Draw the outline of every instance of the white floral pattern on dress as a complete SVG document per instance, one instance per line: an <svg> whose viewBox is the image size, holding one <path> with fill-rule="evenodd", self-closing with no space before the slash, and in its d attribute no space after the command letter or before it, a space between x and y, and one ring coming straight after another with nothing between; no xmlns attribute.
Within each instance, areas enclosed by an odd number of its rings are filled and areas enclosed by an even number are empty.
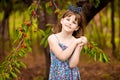
<svg viewBox="0 0 120 80"><path fill-rule="evenodd" d="M70 68L69 65L68 60L64 61L64 62L58 59L50 49L51 61L51 63L49 76L49 80L80 80L80 75L79 71L77 67L73 68ZM59 44L63 51L64 50L68 47L64 45L59 43Z"/></svg>

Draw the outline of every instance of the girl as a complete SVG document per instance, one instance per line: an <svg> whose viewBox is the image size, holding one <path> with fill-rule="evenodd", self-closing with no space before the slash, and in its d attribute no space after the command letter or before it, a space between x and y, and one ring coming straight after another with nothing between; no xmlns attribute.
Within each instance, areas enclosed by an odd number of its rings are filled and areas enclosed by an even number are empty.
<svg viewBox="0 0 120 80"><path fill-rule="evenodd" d="M68 10L63 14L58 22L57 26L54 29L54 34L52 34L48 37L48 41L50 49L51 61L50 72L49 76L49 80L80 80L80 76L79 71L77 67L77 66L79 62L80 53L83 47L87 42L87 38L85 36L81 36L80 38L80 33L82 32L84 28L83 27L83 22L82 13L80 9L75 12L77 10L73 9L70 9ZM79 14L78 12L79 10Z"/></svg>

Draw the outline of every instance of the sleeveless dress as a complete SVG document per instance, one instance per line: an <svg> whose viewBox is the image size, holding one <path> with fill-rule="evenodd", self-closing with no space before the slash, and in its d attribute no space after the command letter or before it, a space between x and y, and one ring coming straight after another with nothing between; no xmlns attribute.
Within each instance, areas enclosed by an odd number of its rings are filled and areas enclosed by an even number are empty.
<svg viewBox="0 0 120 80"><path fill-rule="evenodd" d="M77 67L73 68L70 68L69 65L69 59L65 61L62 61L57 58L51 50L50 51L51 63L50 67L49 80L82 80L80 78L80 74L78 68ZM63 44L59 42L59 46L63 49L61 50L64 50L68 47Z"/></svg>

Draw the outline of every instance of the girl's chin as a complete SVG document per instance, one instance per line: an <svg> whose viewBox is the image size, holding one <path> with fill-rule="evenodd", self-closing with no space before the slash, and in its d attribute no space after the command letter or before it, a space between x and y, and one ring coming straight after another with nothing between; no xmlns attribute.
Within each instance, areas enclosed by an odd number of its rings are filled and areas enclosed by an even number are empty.
<svg viewBox="0 0 120 80"><path fill-rule="evenodd" d="M65 27L66 30L71 31L71 28L69 27Z"/></svg>
<svg viewBox="0 0 120 80"><path fill-rule="evenodd" d="M66 29L68 30L65 30L66 32L71 33L74 31L70 30Z"/></svg>

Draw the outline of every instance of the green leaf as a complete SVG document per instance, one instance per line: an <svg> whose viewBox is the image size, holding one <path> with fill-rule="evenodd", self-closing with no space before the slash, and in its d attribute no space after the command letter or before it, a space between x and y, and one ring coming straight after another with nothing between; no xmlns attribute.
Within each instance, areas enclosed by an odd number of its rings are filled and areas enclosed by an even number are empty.
<svg viewBox="0 0 120 80"><path fill-rule="evenodd" d="M21 66L21 67L26 68L26 66L23 62L19 62Z"/></svg>
<svg viewBox="0 0 120 80"><path fill-rule="evenodd" d="M46 9L47 7L48 9L50 2L47 2L45 5Z"/></svg>
<svg viewBox="0 0 120 80"><path fill-rule="evenodd" d="M50 27L48 27L45 32L47 34L51 33L52 32Z"/></svg>
<svg viewBox="0 0 120 80"><path fill-rule="evenodd" d="M106 62L104 58L103 53L102 54L102 62L106 63L104 62Z"/></svg>
<svg viewBox="0 0 120 80"><path fill-rule="evenodd" d="M32 48L31 47L27 47L27 50L30 52L32 52Z"/></svg>
<svg viewBox="0 0 120 80"><path fill-rule="evenodd" d="M109 59L105 53L103 53L103 57L106 63L107 61L108 63Z"/></svg>
<svg viewBox="0 0 120 80"><path fill-rule="evenodd" d="M20 73L20 70L19 69L15 67L16 68L14 68L17 73Z"/></svg>
<svg viewBox="0 0 120 80"><path fill-rule="evenodd" d="M39 31L39 34L42 36L46 36L45 30L44 32L41 28Z"/></svg>
<svg viewBox="0 0 120 80"><path fill-rule="evenodd" d="M45 49L48 45L47 38L44 45Z"/></svg>
<svg viewBox="0 0 120 80"><path fill-rule="evenodd" d="M100 58L99 59L101 63L102 61L102 53L100 53Z"/></svg>
<svg viewBox="0 0 120 80"><path fill-rule="evenodd" d="M17 28L15 31L15 32L14 36L17 37L19 36L19 32Z"/></svg>
<svg viewBox="0 0 120 80"><path fill-rule="evenodd" d="M95 52L94 56L94 60L97 61L97 54Z"/></svg>
<svg viewBox="0 0 120 80"><path fill-rule="evenodd" d="M13 72L11 70L10 75L11 73L12 77L17 78L17 75Z"/></svg>
<svg viewBox="0 0 120 80"><path fill-rule="evenodd" d="M19 62L16 62L15 64L17 68L20 68L20 66Z"/></svg>
<svg viewBox="0 0 120 80"><path fill-rule="evenodd" d="M30 39L26 39L28 40L25 40L25 42L27 45L28 46L32 45L31 44L31 40Z"/></svg>
<svg viewBox="0 0 120 80"><path fill-rule="evenodd" d="M44 37L42 40L41 38L40 45L44 45L46 39Z"/></svg>
<svg viewBox="0 0 120 80"><path fill-rule="evenodd" d="M6 59L1 65L0 63L0 68L2 68L2 67L7 65L8 63L8 61Z"/></svg>
<svg viewBox="0 0 120 80"><path fill-rule="evenodd" d="M49 7L47 8L47 12L49 15L52 14L52 9L53 8Z"/></svg>
<svg viewBox="0 0 120 80"><path fill-rule="evenodd" d="M19 39L23 38L22 37L22 35L17 31L19 30L15 31L14 35L16 39L14 40L13 44L15 44L18 40Z"/></svg>
<svg viewBox="0 0 120 80"><path fill-rule="evenodd" d="M22 34L19 34L18 39L21 39L22 38Z"/></svg>
<svg viewBox="0 0 120 80"><path fill-rule="evenodd" d="M26 54L24 50L22 50L19 52L19 56L24 57L26 56Z"/></svg>
<svg viewBox="0 0 120 80"><path fill-rule="evenodd" d="M96 43L92 41L91 43L93 46L97 46L97 43Z"/></svg>
<svg viewBox="0 0 120 80"><path fill-rule="evenodd" d="M5 77L8 79L10 79L10 77L8 73L5 73Z"/></svg>
<svg viewBox="0 0 120 80"><path fill-rule="evenodd" d="M50 2L48 2L45 4L47 11L47 13L50 14L52 13L52 8L50 6Z"/></svg>
<svg viewBox="0 0 120 80"><path fill-rule="evenodd" d="M28 26L24 25L23 28L23 29L26 33L28 30Z"/></svg>
<svg viewBox="0 0 120 80"><path fill-rule="evenodd" d="M91 56L93 56L94 58L95 52L93 48L91 51Z"/></svg>
<svg viewBox="0 0 120 80"><path fill-rule="evenodd" d="M60 9L57 9L53 12L58 13L60 12Z"/></svg>

